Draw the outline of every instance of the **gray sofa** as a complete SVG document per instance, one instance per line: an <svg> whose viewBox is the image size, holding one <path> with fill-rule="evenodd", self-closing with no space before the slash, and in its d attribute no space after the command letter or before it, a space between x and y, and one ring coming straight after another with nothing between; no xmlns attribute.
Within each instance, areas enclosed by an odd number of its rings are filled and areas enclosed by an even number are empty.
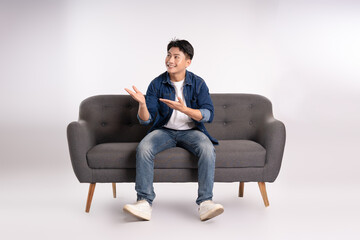
<svg viewBox="0 0 360 240"><path fill-rule="evenodd" d="M263 96L252 94L211 94L215 110L215 116L213 122L205 125L211 135L219 140L219 145L215 146L216 156L215 182L239 182L239 197L243 197L244 182L258 182L265 206L269 205L266 191L265 182L274 182L278 175L281 165L285 143L285 127L283 123L273 117L271 102ZM70 157L75 175L81 183L90 183L85 212L89 212L96 183L112 183L113 189L113 196L116 197L116 183L135 181L135 155L137 145L146 134L150 126L143 126L139 124L137 117L138 104L129 95L99 95L86 98L80 105L79 120L70 123L67 128L67 134ZM154 182L197 182L197 159L190 152L178 147L161 152L156 156L154 166Z"/></svg>

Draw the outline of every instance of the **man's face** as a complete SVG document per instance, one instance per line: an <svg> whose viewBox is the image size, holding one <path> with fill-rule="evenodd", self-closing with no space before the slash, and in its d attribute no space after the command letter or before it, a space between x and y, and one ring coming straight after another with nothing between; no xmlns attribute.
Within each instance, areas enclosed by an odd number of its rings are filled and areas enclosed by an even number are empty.
<svg viewBox="0 0 360 240"><path fill-rule="evenodd" d="M185 54L177 47L174 47L170 48L165 59L165 63L167 68L167 71L169 74L173 74L180 73L184 72L186 68L190 65L191 61L191 59L190 58L186 58Z"/></svg>

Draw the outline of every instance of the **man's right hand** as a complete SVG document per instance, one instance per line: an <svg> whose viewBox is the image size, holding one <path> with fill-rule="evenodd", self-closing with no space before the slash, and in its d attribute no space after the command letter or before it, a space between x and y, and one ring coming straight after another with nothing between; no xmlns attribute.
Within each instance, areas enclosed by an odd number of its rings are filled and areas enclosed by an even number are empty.
<svg viewBox="0 0 360 240"><path fill-rule="evenodd" d="M131 95L134 100L135 100L140 104L145 104L145 98L143 94L134 86L132 86L135 92L134 92L129 89L125 88L126 91Z"/></svg>
<svg viewBox="0 0 360 240"><path fill-rule="evenodd" d="M136 100L139 104L138 114L141 119L141 120L145 121L149 120L150 116L149 112L146 105L146 101L144 95L134 86L133 85L134 92L126 88L125 89L131 96L134 100Z"/></svg>

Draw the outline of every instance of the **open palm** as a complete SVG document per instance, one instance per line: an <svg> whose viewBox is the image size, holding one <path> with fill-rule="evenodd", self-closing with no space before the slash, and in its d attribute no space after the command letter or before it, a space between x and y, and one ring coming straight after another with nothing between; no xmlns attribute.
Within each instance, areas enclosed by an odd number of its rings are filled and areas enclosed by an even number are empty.
<svg viewBox="0 0 360 240"><path fill-rule="evenodd" d="M132 97L132 98L138 102L143 104L144 102L145 104L145 98L143 94L134 86L132 86L134 90L133 92L132 90L125 88L125 89Z"/></svg>

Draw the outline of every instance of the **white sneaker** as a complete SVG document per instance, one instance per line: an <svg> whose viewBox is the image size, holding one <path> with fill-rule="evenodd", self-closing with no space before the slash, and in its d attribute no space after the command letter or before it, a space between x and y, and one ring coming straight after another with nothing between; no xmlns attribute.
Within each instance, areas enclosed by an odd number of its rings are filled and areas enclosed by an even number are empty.
<svg viewBox="0 0 360 240"><path fill-rule="evenodd" d="M145 200L140 200L133 204L127 204L123 207L123 211L127 212L137 217L142 220L147 220L148 222L151 218L151 214L152 208L149 203Z"/></svg>
<svg viewBox="0 0 360 240"><path fill-rule="evenodd" d="M200 203L199 212L201 221L205 221L217 216L223 213L224 211L224 209L222 205L220 204L216 204L211 200L207 200Z"/></svg>

